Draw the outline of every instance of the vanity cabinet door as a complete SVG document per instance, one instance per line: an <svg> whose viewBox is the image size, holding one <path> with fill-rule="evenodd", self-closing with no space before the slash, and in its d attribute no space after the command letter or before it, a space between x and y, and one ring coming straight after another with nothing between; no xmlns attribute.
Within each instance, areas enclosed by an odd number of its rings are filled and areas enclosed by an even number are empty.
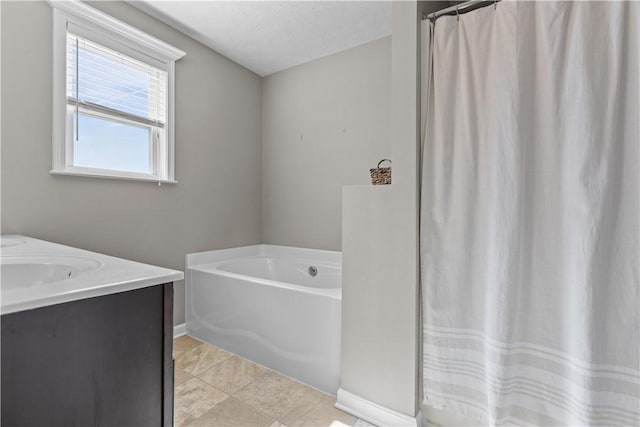
<svg viewBox="0 0 640 427"><path fill-rule="evenodd" d="M1 425L6 426L171 426L173 415L172 403L173 398L172 349L172 317L173 291L170 283L131 291L81 300L5 315L1 318Z"/></svg>
<svg viewBox="0 0 640 427"><path fill-rule="evenodd" d="M173 317L174 296L172 283L163 285L163 375L163 421L162 425L165 427L174 427L174 380L175 362L173 358L173 336L174 332Z"/></svg>

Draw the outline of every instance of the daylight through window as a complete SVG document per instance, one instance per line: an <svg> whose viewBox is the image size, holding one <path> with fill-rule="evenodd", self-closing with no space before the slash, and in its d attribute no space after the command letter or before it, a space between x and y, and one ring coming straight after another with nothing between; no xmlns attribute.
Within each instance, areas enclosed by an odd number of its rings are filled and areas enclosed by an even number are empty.
<svg viewBox="0 0 640 427"><path fill-rule="evenodd" d="M69 146L72 151L72 162L74 167L91 168L156 175L157 158L165 139L166 95L166 72L75 35L67 32L67 122L70 127L66 136L71 139Z"/></svg>
<svg viewBox="0 0 640 427"><path fill-rule="evenodd" d="M144 180L175 183L174 152L174 83L175 61L184 56L184 52L81 2L52 0L50 4L54 9L53 37L54 43L53 167L51 173L58 174Z"/></svg>

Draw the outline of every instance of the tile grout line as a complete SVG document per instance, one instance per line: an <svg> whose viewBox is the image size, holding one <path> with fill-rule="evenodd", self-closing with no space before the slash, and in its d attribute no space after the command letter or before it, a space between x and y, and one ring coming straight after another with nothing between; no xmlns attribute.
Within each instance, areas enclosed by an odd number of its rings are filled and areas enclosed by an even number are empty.
<svg viewBox="0 0 640 427"><path fill-rule="evenodd" d="M324 394L331 397L336 398L336 396L332 395L300 381L289 376L283 373L281 373L270 368L257 362L250 360L242 356L220 347L207 343L196 338L192 337L187 334L183 336L187 336L201 343L200 345L204 345L216 348L222 350L238 357L248 362L259 366L267 370L275 373L299 384L301 384L312 389L316 391ZM263 374L262 375L266 374L266 372Z"/></svg>
<svg viewBox="0 0 640 427"><path fill-rule="evenodd" d="M212 366L198 374L193 374L193 372L198 365L204 353L200 354L197 362L189 373L194 378L223 393L228 396L222 401L217 403L209 409L214 408L231 397L235 398L253 409L266 418L271 420L273 416L269 416L259 409L242 399L235 397L235 394L246 388L260 378L261 378L269 372L276 372L262 365L256 363L236 354L204 342L197 340L202 343L195 347L194 348L201 346L207 346L220 349L230 354L230 356L212 365ZM234 392L235 393L227 393L223 391L199 377L199 375L211 369L234 356L234 355L250 363L253 363L266 369L264 370L266 371L259 375L247 384ZM277 418L273 420L272 424L279 420ZM198 418L198 417L190 421L191 422Z"/></svg>
<svg viewBox="0 0 640 427"><path fill-rule="evenodd" d="M176 359L179 355L203 346L203 350L199 355L191 371L184 371L192 377L188 380L183 382L182 384L196 377L202 383L227 396L221 401L212 406L208 411L211 410L231 398L246 405L268 420L272 420L271 425L278 423L285 426L281 420L293 411L297 405L301 403L310 392L319 393L324 396L335 400L335 396L318 389L265 366L243 357L237 354L224 349L199 340L188 335L187 336L191 339L200 343L187 351L182 351L174 355ZM286 379L298 385L303 387L303 393L296 399L290 403L282 413L277 416L267 414L250 402L236 396L264 377L269 373ZM231 393L222 390L213 384L208 382L200 376L234 357L235 356L243 362L263 368L264 372L254 377L248 383ZM216 362L197 374L193 373L203 360L204 356L209 348L222 351L230 355ZM185 426L192 423L202 416L189 420Z"/></svg>

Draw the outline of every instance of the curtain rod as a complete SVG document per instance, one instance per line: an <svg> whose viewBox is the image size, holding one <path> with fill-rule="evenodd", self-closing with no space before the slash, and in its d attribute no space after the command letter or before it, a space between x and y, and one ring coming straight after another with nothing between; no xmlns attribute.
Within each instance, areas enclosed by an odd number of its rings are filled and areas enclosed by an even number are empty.
<svg viewBox="0 0 640 427"><path fill-rule="evenodd" d="M433 22L438 18L442 16L452 16L470 12L476 9L492 5L495 7L500 0L472 0L462 3L437 11L427 14L423 14L423 20L428 19Z"/></svg>

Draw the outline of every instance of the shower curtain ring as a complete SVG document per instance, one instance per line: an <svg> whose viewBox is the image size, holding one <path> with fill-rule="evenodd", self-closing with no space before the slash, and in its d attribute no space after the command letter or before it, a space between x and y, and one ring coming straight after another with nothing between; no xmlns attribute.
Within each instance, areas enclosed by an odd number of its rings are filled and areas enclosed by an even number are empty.
<svg viewBox="0 0 640 427"><path fill-rule="evenodd" d="M458 4L456 4L456 14L457 20L459 23L459 11Z"/></svg>

